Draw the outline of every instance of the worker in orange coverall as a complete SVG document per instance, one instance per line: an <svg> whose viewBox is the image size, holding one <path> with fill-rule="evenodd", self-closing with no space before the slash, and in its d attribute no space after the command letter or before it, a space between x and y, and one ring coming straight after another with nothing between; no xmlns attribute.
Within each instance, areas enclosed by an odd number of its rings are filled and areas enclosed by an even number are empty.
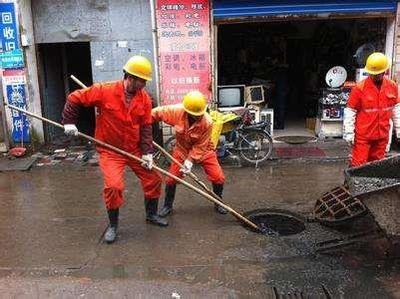
<svg viewBox="0 0 400 299"><path fill-rule="evenodd" d="M347 106L344 110L344 128L343 137L352 147L350 166L353 167L361 166L368 162L383 159L385 155L390 133L390 121L392 118L394 127L396 131L396 137L400 139L400 103L397 84L393 81L384 77L384 74L389 67L389 62L387 58L384 54L376 52L370 55L367 59L365 68L369 75L367 78L357 84L352 90L348 101Z"/></svg>
<svg viewBox="0 0 400 299"><path fill-rule="evenodd" d="M145 200L146 220L151 223L161 226L167 226L168 222L164 219L160 218L158 214L158 201L161 191L161 176L153 170L152 120L151 116L152 102L150 97L144 89L146 82L151 80L152 69L151 64L144 56L133 56L126 63L123 69L124 76L122 80L106 83L97 83L88 88L74 91L68 97L62 114L65 133L69 135L77 135L78 131L76 125L80 107L86 107L93 106L98 108L96 119L95 137L100 140L130 153L146 161L142 165L138 162L106 148L98 146L99 162L103 176L104 184L103 195L108 214L110 224L104 236L105 242L110 243L115 241L117 233L119 209L123 203L124 179L124 171L126 166L130 167L140 180L144 193Z"/></svg>
<svg viewBox="0 0 400 299"><path fill-rule="evenodd" d="M173 150L173 157L184 167L180 168L177 164L173 163L168 171L176 176L180 177L191 172L194 163L198 163L203 167L208 179L212 184L214 193L222 198L223 187L225 179L222 169L218 162L217 157L211 139L212 125L212 121L209 115L205 113L207 108L207 103L203 94L198 91L193 91L188 93L184 96L182 104L162 106L152 109L152 116L154 121L162 121L174 128L176 139L176 144ZM160 212L160 217L165 217L172 212L176 189L176 181L169 177L166 180L164 207ZM226 214L227 210L220 206L215 205L215 211L221 214Z"/></svg>

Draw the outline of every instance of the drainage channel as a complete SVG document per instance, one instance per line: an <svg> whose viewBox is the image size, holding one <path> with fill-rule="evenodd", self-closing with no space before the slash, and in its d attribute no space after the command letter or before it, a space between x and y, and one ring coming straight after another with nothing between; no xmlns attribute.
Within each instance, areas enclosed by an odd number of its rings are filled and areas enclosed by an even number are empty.
<svg viewBox="0 0 400 299"><path fill-rule="evenodd" d="M263 233L270 236L288 236L298 234L305 230L305 219L300 215L288 211L276 209L258 209L244 213L244 216L249 219L262 229ZM255 232L255 230L250 227L246 226L248 230Z"/></svg>

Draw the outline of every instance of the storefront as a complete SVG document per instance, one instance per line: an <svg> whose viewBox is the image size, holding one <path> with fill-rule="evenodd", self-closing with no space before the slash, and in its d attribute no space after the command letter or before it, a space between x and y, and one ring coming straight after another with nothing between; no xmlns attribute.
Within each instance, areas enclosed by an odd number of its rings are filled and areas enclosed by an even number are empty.
<svg viewBox="0 0 400 299"><path fill-rule="evenodd" d="M346 87L361 79L360 70L370 52L377 51L385 52L392 61L393 53L397 1L388 0L376 1L314 1L310 0L298 1L239 1L217 0L213 2L214 39L215 77L215 97L220 100L220 104L230 106L240 105L244 103L224 103L224 94L228 85L239 90L243 87L251 93L249 86L261 86L264 93L264 102L260 104L260 93L251 94L244 92L245 102L251 102L258 119L265 111L274 111L274 135L285 134L312 134L320 137L341 135L341 106L336 112L331 108L333 121L327 116L321 101L322 95L327 93L325 77L329 69L335 66L343 66L347 72ZM328 120L325 124L322 120Z"/></svg>
<svg viewBox="0 0 400 299"><path fill-rule="evenodd" d="M21 26L26 29L23 47L26 61L27 79L27 108L38 114L59 121L66 94L79 86L67 79L73 73L87 84L98 81L114 80L121 77L121 66L128 57L134 54L140 54L150 58L155 66L154 80L148 85L148 89L159 104L170 104L179 102L186 91L196 89L200 90L216 102L220 91L231 99L240 100L231 106L244 105L245 100L252 101L255 118L275 114L275 127L285 130L275 130L274 135L296 131L317 135L314 123L322 116L319 101L325 87L325 74L332 66L343 66L347 72L347 81L355 81L357 70L367 52L372 50L385 52L393 62L392 73L399 78L400 64L395 64L392 57L400 56L400 41L396 33L398 26L396 22L397 0L322 1L310 0L297 1L225 0L183 0L178 4L170 0L144 1L127 2L122 5L114 5L114 1L90 3L80 0L81 6L69 6L64 1L58 0L50 5L45 1L33 1L32 6L21 6ZM33 120L30 129L40 142L56 140L64 134ZM81 124L81 130L93 130L93 111L87 111L88 124ZM6 120L2 112L0 122L4 128L11 125L11 117ZM7 139L9 132L0 131L0 142ZM331 123L340 124L340 113L338 119ZM80 23L82 11L86 18ZM136 22L125 22L134 18ZM166 128L165 135L171 134ZM23 132L24 139L29 135ZM14 138L13 143L21 139Z"/></svg>

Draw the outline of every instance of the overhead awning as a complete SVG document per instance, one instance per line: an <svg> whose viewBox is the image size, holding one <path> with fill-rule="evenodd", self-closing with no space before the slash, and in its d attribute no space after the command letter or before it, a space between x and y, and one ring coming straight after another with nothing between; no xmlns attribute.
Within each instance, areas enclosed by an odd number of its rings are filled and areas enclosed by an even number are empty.
<svg viewBox="0 0 400 299"><path fill-rule="evenodd" d="M218 19L227 18L232 18L264 16L295 14L293 15L308 14L345 13L396 13L397 1L393 0L345 0L340 1L308 0L298 1L300 0L290 0L280 1L274 0L270 1L256 0L213 0L213 16Z"/></svg>

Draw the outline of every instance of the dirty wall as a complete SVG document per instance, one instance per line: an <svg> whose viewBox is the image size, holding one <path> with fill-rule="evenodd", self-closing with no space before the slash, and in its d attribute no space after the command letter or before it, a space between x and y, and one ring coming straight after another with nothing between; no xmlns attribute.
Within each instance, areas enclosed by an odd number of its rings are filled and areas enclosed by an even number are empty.
<svg viewBox="0 0 400 299"><path fill-rule="evenodd" d="M35 39L36 43L90 42L93 78L94 82L113 80L121 77L123 64L131 55L140 54L146 56L153 62L153 47L151 21L150 1L146 0L76 0L72 1L56 0L34 0L32 4L32 9ZM156 80L148 83L148 90L155 97L156 85Z"/></svg>

